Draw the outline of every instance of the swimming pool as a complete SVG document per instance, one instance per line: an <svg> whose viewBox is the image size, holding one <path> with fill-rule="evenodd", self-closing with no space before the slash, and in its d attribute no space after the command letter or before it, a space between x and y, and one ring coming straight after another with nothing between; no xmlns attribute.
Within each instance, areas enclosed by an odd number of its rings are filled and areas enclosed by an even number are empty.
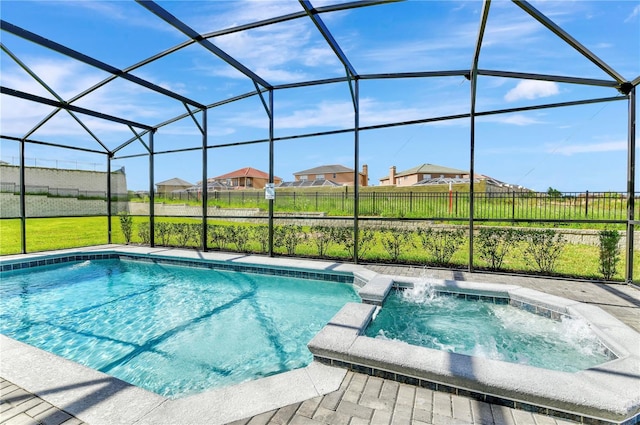
<svg viewBox="0 0 640 425"><path fill-rule="evenodd" d="M164 396L175 398L303 367L313 360L306 344L347 301L359 301L348 274L318 272L284 268L254 267L202 261L100 253L77 256L51 256L28 263L3 264L0 288L0 332L15 339L83 364Z"/></svg>

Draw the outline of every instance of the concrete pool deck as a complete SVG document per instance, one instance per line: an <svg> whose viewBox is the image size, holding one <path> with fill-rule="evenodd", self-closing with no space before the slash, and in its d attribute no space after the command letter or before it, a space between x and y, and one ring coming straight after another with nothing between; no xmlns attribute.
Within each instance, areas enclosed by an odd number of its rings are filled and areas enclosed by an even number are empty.
<svg viewBox="0 0 640 425"><path fill-rule="evenodd" d="M183 399L167 401L161 397L102 375L93 377L90 370L76 370L61 359L3 337L0 341L0 375L5 381L0 381L3 404L0 404L0 423L64 423L58 418L67 418L69 425L83 421L90 424L133 423L222 423L233 421L238 424L279 423L305 424L422 423L558 424L574 423L543 415L472 400L465 397L437 392L340 369L330 368L315 363L294 375L280 374L271 382L259 379L258 386L248 386L236 393L221 394L217 397L198 395L188 402ZM515 276L472 274L446 270L426 270L430 277L515 284L601 307L637 331L640 327L640 290L630 285L615 285ZM100 251L115 249L133 252L176 254L181 252L188 257L289 266L348 271L362 270L361 266L320 261L262 257L228 253L204 253L157 248L103 246L88 248L84 251ZM368 265L367 269L380 273L407 276L419 276L425 273L422 268ZM28 411L38 412L37 406L47 406L46 416L29 416ZM24 259L43 254L19 256ZM239 404L232 404L235 395Z"/></svg>

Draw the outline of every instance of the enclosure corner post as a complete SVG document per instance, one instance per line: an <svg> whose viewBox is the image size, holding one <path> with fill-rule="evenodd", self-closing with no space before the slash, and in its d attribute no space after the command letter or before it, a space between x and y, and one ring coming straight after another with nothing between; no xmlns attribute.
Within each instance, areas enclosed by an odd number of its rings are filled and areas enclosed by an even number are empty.
<svg viewBox="0 0 640 425"><path fill-rule="evenodd" d="M23 138L20 142L20 162L19 173L20 195L20 220L21 224L20 228L21 236L21 254L27 254L26 233L26 194L25 165L25 146L26 142Z"/></svg>
<svg viewBox="0 0 640 425"><path fill-rule="evenodd" d="M107 188L106 192L107 198L107 229L108 237L107 243L110 244L112 243L112 196L111 173L112 159L112 155L113 155L110 151L107 155Z"/></svg>
<svg viewBox="0 0 640 425"><path fill-rule="evenodd" d="M628 137L627 160L627 218L626 241L626 283L633 283L633 266L635 213L634 215L635 203L635 159L636 141L635 137L636 125L636 90L635 87L629 92L628 121Z"/></svg>
<svg viewBox="0 0 640 425"><path fill-rule="evenodd" d="M469 76L470 82L470 145L469 196L469 256L468 271L473 273L473 260L474 256L473 245L474 213L474 180L475 166L474 162L475 156L475 133L476 111L477 78L478 74L478 65L482 44L483 37L486 26L491 0L484 0L480 24L477 37L474 55Z"/></svg>
<svg viewBox="0 0 640 425"><path fill-rule="evenodd" d="M268 100L269 104L267 113L269 117L269 182L273 184L274 182L274 105L273 89L269 89L269 98ZM268 199L268 256L273 257L274 221L274 203L275 199Z"/></svg>
<svg viewBox="0 0 640 425"><path fill-rule="evenodd" d="M207 242L207 231L208 201L208 183L207 179L208 157L208 152L207 147L208 141L207 118L207 109L203 109L202 112L202 181L201 189L202 193L202 224L201 235L202 243L201 247L203 251L207 251L208 247Z"/></svg>
<svg viewBox="0 0 640 425"><path fill-rule="evenodd" d="M155 216L154 205L155 201L154 184L154 137L155 129L149 132L149 232L149 239L150 247L155 247Z"/></svg>
<svg viewBox="0 0 640 425"><path fill-rule="evenodd" d="M354 263L357 264L359 256L359 189L360 185L359 144L359 125L360 121L359 108L359 79L355 77L353 97L354 111L354 196L354 222L353 226L354 246Z"/></svg>

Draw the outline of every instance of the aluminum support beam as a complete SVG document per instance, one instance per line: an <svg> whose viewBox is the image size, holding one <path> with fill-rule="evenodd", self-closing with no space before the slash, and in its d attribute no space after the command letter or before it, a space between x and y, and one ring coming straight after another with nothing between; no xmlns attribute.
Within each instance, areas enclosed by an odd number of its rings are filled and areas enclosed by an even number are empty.
<svg viewBox="0 0 640 425"><path fill-rule="evenodd" d="M621 84L625 82L625 78L618 73L585 47L547 17L535 8L525 0L513 0L514 3L539 22L584 56L602 70Z"/></svg>
<svg viewBox="0 0 640 425"><path fill-rule="evenodd" d="M244 31L301 18L308 16L306 12L293 12L285 15L236 26L230 28L203 34L203 38L210 38ZM317 13L324 13L372 6L403 1L405 0L358 0L344 3L319 7L315 9Z"/></svg>
<svg viewBox="0 0 640 425"><path fill-rule="evenodd" d="M27 251L26 230L26 189L25 166L25 141L21 139L20 144L20 160L19 173L20 195L20 221L21 243L21 253L26 255Z"/></svg>
<svg viewBox="0 0 640 425"><path fill-rule="evenodd" d="M4 44L0 43L0 47L3 51L38 83L61 103L65 103L65 101L48 85L33 71L23 62L7 48ZM71 111L67 109L67 112L79 125L83 127L88 134L99 144L100 144L106 152L110 151L89 128ZM39 125L35 127L23 136L26 138L30 136L47 121L42 121Z"/></svg>
<svg viewBox="0 0 640 425"><path fill-rule="evenodd" d="M572 106L591 104L615 101L620 101L628 99L628 95L611 97L539 105L524 107L485 111L475 113L475 117L518 112ZM469 113L444 116L392 123L372 125L368 126L360 126L359 131L375 130L403 126L432 123L460 119L466 119L470 117ZM355 130L351 128L343 129L301 134L274 138L274 142L332 135L350 133ZM229 143L207 146L208 149L222 148L236 146L243 146L270 142L268 138L255 140ZM155 155L193 151L201 149L198 147L187 148L161 151L156 151ZM130 155L120 156L114 159L121 159L145 156L147 154L136 154Z"/></svg>
<svg viewBox="0 0 640 425"><path fill-rule="evenodd" d="M470 182L469 217L469 258L468 271L473 273L473 268L474 252L473 248L474 236L474 200L475 196L474 191L475 163L475 125L476 103L477 85L478 65L482 44L490 7L491 0L484 0L481 18L470 74L471 87L470 88Z"/></svg>
<svg viewBox="0 0 640 425"><path fill-rule="evenodd" d="M327 27L326 26L321 18L308 0L299 0L300 3L309 17L313 22L345 68L352 78L358 75L354 68Z"/></svg>
<svg viewBox="0 0 640 425"><path fill-rule="evenodd" d="M110 244L112 243L112 200L111 202L112 195L111 190L112 192L111 177L111 155L107 155L107 160L107 219L108 237L107 243Z"/></svg>
<svg viewBox="0 0 640 425"><path fill-rule="evenodd" d="M21 138L10 136L4 135L0 135L0 139L3 139L17 141L19 142L24 140L25 142L38 145L67 149L85 152L100 154L104 155L105 153L104 151L100 151L86 148L75 147L53 143L39 141L32 139Z"/></svg>
<svg viewBox="0 0 640 425"><path fill-rule="evenodd" d="M534 80L547 81L562 83L607 87L616 88L620 85L617 81L604 80L562 76L528 73L478 69L478 75L499 77L504 78L510 78Z"/></svg>
<svg viewBox="0 0 640 425"><path fill-rule="evenodd" d="M636 89L634 87L629 94L628 117L628 137L627 160L627 221L626 238L626 283L633 283L634 248L635 206L635 170L636 148Z"/></svg>
<svg viewBox="0 0 640 425"><path fill-rule="evenodd" d="M57 52L116 76L166 96L203 109L204 105L138 77L132 75L105 63L60 44L47 39L3 20L0 20L0 29Z"/></svg>
<svg viewBox="0 0 640 425"><path fill-rule="evenodd" d="M140 128L143 128L149 130L153 128L147 125L109 115L98 112L88 109L49 99L2 86L0 88L0 93L42 104L43 104L69 110L109 121Z"/></svg>
<svg viewBox="0 0 640 425"><path fill-rule="evenodd" d="M354 263L358 265L359 249L359 195L360 177L359 170L360 166L359 161L359 127L360 123L359 100L359 80L355 79L353 94L354 108L354 223L353 227L354 247Z"/></svg>
<svg viewBox="0 0 640 425"><path fill-rule="evenodd" d="M141 5L154 14L199 44L249 78L253 81L267 88L273 87L267 82L245 66L208 40L200 34L173 15L153 1L149 0L135 0Z"/></svg>
<svg viewBox="0 0 640 425"><path fill-rule="evenodd" d="M205 108L202 112L202 126L198 126L202 133L202 211L202 215L201 246L203 251L207 251L208 247L207 233L208 227L207 221L208 213L208 183L207 179L208 157L208 151L207 147L208 141L208 125L207 118L208 112Z"/></svg>
<svg viewBox="0 0 640 425"><path fill-rule="evenodd" d="M154 131L149 131L149 146L150 150L149 155L149 229L150 233L149 235L150 247L155 247L155 215L154 206L155 202L154 165Z"/></svg>
<svg viewBox="0 0 640 425"><path fill-rule="evenodd" d="M269 92L269 167L269 182L274 184L274 94L272 88ZM268 203L268 256L273 258L274 232L274 200L270 199Z"/></svg>

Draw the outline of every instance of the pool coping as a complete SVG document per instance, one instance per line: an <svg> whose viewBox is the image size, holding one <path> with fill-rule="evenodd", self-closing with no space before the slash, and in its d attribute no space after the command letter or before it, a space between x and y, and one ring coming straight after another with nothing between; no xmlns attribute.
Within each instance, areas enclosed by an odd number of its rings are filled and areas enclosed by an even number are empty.
<svg viewBox="0 0 640 425"><path fill-rule="evenodd" d="M592 368L574 373L549 370L535 367L464 355L415 346L399 341L375 339L364 335L364 330L392 287L412 286L419 278L376 275L359 291L364 303L347 303L307 345L317 361L371 375L474 398L478 400L588 423L640 423L640 334L600 308L514 285L509 285L435 279L428 279L432 285L442 291L471 296L508 297L511 301L547 317L567 315L585 320L604 344L617 358Z"/></svg>
<svg viewBox="0 0 640 425"><path fill-rule="evenodd" d="M314 361L307 367L182 398L170 399L127 383L116 378L0 334L0 376L57 407L90 424L160 424L193 423L224 424L336 391L348 371ZM304 269L333 274L367 273L362 266L323 261L315 261L213 252L203 252L170 248L154 248L135 246L106 245L92 247L5 256L0 261L0 265L38 261L43 258L53 258L80 255L99 256L113 254L143 256L154 255L168 260L178 257L185 260L204 261L253 267Z"/></svg>

